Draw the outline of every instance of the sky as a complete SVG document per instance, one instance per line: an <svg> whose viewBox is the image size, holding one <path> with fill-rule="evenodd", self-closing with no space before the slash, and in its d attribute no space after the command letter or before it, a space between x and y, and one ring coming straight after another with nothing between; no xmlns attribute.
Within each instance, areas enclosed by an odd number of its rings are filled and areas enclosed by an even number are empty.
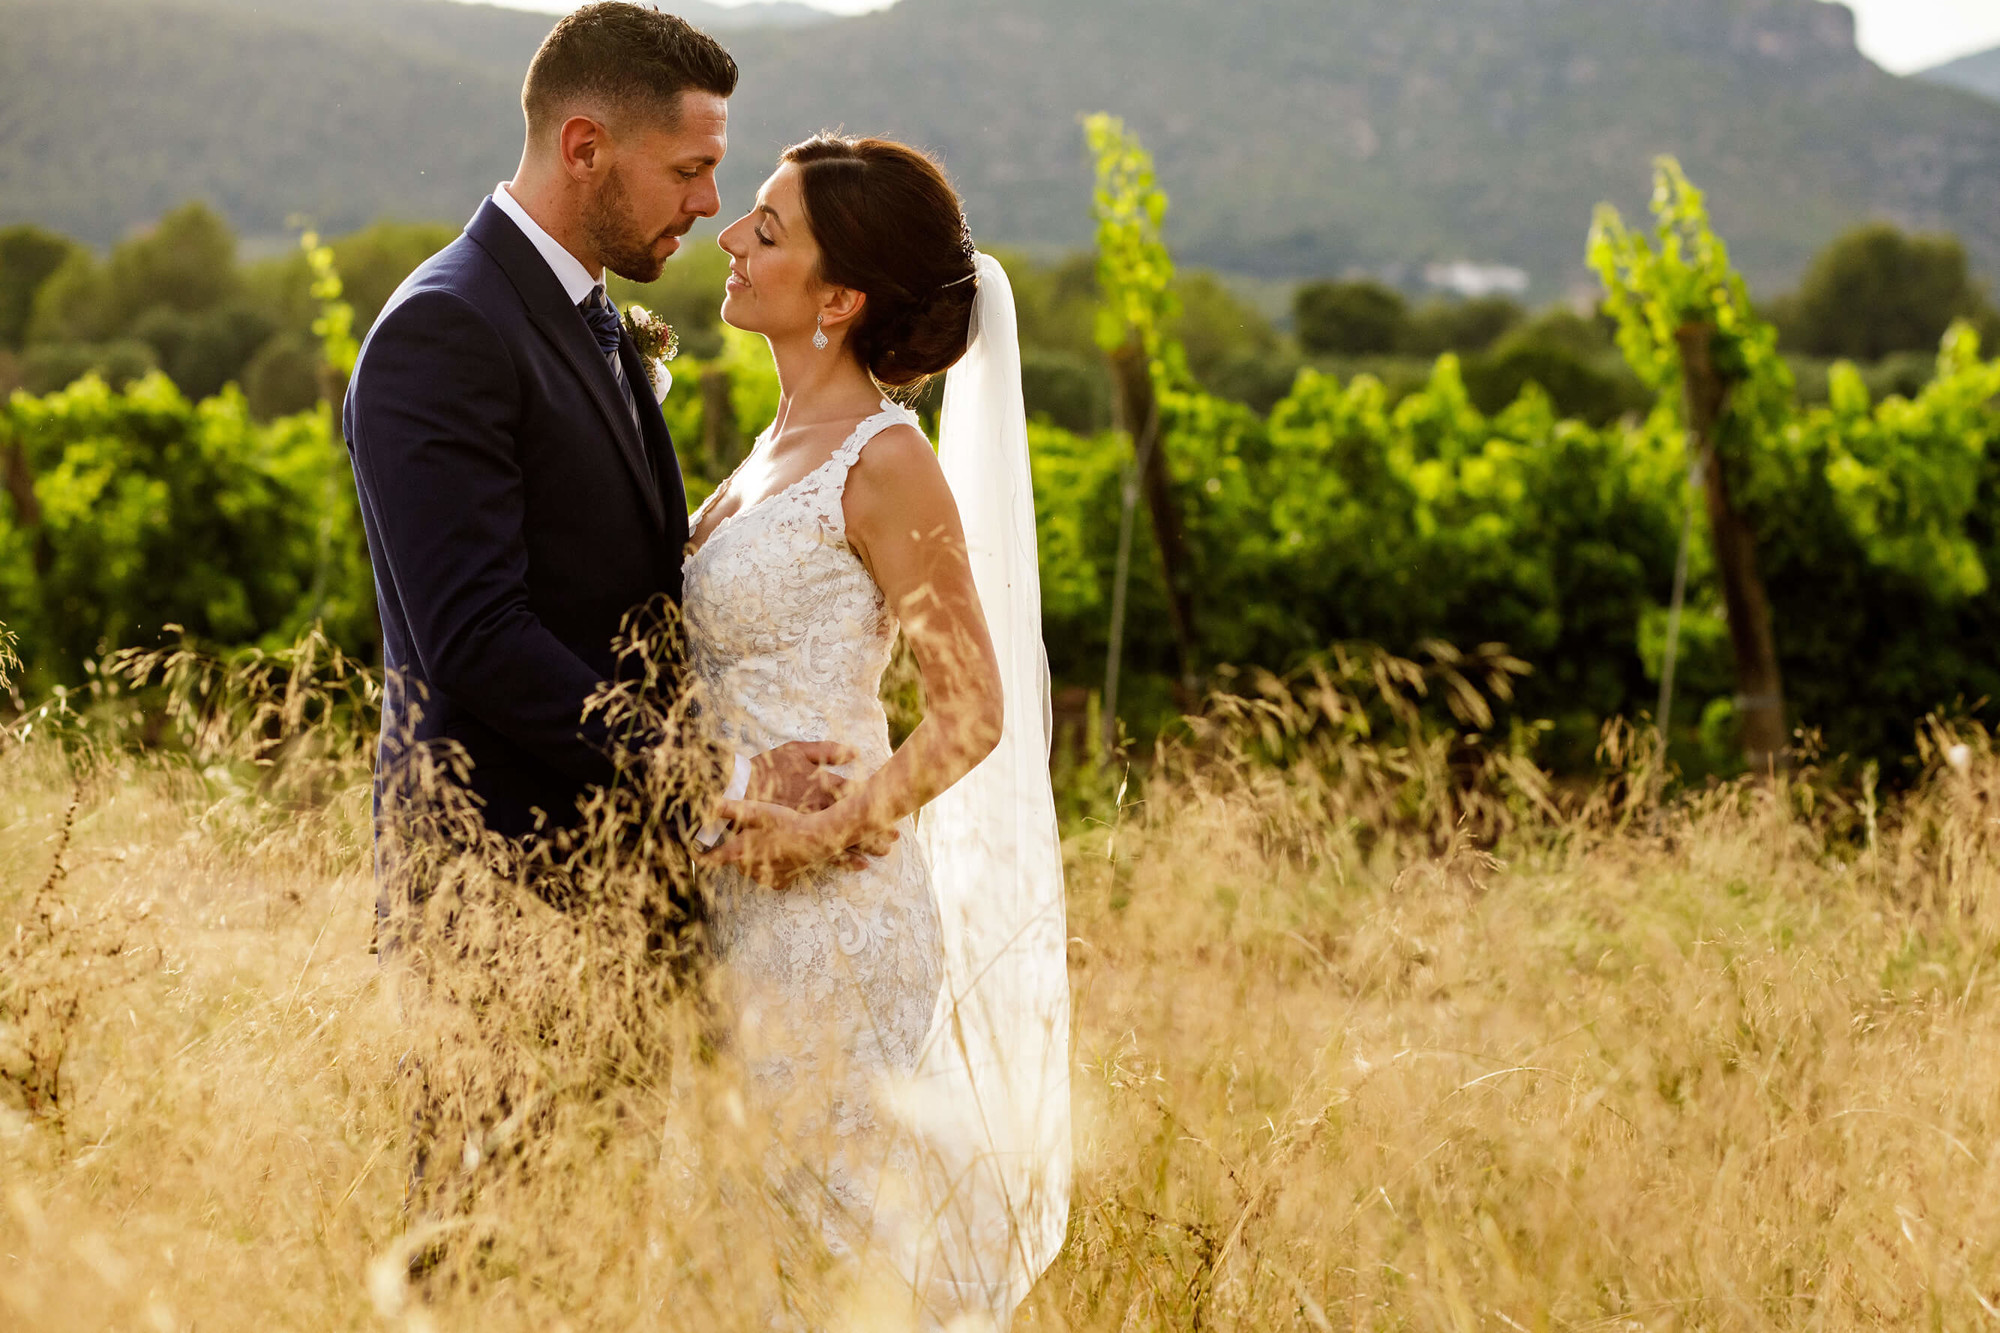
<svg viewBox="0 0 2000 1333"><path fill-rule="evenodd" d="M855 14L889 7L895 0L799 0L816 8L842 14ZM578 7L585 0L469 0L469 2L493 4L501 7L556 12L565 12ZM707 0L722 7L733 8L755 0ZM671 0L653 0L656 7L672 11Z"/></svg>
<svg viewBox="0 0 2000 1333"><path fill-rule="evenodd" d="M1857 13L1860 48L1885 69L1901 74L1923 69L1966 54L2000 46L2000 0L1844 0ZM807 0L817 7L841 13L856 13L885 7L894 0ZM484 0L513 7L559 12L574 8L578 0ZM747 0L712 0L732 7ZM671 0L660 0L669 8Z"/></svg>
<svg viewBox="0 0 2000 1333"><path fill-rule="evenodd" d="M1861 49L1877 62L1894 73L1910 73L1964 55L2000 46L2000 0L1846 0L1857 15Z"/></svg>

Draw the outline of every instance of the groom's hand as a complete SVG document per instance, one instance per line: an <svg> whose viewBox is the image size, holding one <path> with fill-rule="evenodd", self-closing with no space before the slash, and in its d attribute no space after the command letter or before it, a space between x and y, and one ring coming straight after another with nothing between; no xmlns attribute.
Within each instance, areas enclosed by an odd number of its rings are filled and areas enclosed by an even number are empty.
<svg viewBox="0 0 2000 1333"><path fill-rule="evenodd" d="M743 798L748 802L778 805L809 813L822 810L838 802L850 780L830 770L830 766L849 764L858 756L851 747L834 742L792 742L760 754L751 760L751 776Z"/></svg>
<svg viewBox="0 0 2000 1333"><path fill-rule="evenodd" d="M825 809L836 803L852 784L851 780L831 771L831 766L849 764L858 756L850 746L828 741L824 742L793 742L762 753L751 760L751 776L743 799L747 802L777 805L809 813ZM900 836L892 829L871 835L836 858L836 863L852 870L865 863L866 858L887 855Z"/></svg>

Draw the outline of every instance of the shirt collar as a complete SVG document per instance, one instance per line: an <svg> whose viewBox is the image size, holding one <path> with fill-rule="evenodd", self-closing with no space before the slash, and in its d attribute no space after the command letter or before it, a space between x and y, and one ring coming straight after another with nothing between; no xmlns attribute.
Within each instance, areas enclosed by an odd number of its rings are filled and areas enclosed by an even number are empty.
<svg viewBox="0 0 2000 1333"><path fill-rule="evenodd" d="M552 237L536 222L513 196L505 182L494 187L493 201L518 227L541 255L563 287L572 304L580 305L602 286L601 282L592 276L580 260Z"/></svg>

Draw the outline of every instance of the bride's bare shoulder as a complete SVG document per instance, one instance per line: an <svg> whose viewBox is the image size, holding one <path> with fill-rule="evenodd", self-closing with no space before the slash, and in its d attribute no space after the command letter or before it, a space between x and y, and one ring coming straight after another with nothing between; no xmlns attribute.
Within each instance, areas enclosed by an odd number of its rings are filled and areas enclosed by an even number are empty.
<svg viewBox="0 0 2000 1333"><path fill-rule="evenodd" d="M863 449L848 476L843 505L849 532L863 537L887 523L928 533L947 523L954 529L959 525L956 507L932 444L914 424L900 423L883 428Z"/></svg>

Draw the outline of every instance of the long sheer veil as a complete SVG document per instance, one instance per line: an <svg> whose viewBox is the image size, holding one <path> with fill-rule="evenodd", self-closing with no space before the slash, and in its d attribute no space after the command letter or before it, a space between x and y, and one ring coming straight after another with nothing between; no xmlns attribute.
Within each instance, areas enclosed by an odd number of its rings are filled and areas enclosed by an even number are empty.
<svg viewBox="0 0 2000 1333"><path fill-rule="evenodd" d="M915 1085L912 1109L924 1135L932 1169L927 1201L933 1217L929 1286L959 1309L989 1312L1004 1323L1061 1246L1067 1223L1071 1168L1065 885L1049 769L1051 734L1050 681L1042 633L1036 524L1014 297L1002 265L980 253L970 350L947 376L938 454L964 525L973 575L999 661L1006 709L1003 738L993 754L923 811L918 836L927 850L944 929L945 985Z"/></svg>

